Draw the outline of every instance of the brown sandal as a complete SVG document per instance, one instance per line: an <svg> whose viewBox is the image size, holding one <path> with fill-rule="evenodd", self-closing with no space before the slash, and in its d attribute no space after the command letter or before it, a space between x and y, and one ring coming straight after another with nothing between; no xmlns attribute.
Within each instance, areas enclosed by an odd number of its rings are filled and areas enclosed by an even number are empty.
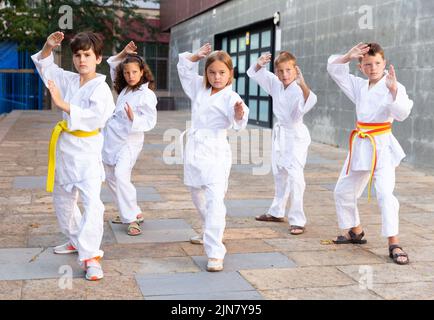
<svg viewBox="0 0 434 320"><path fill-rule="evenodd" d="M254 218L258 221L278 222L284 222L284 218L278 218L266 213L259 216L257 216Z"/></svg>
<svg viewBox="0 0 434 320"><path fill-rule="evenodd" d="M389 246L389 257L392 258L395 263L400 265L404 265L409 263L409 261L408 254L404 252L404 251L400 245L398 244L394 244ZM392 252L396 249L400 249L402 252L393 254L395 253ZM400 257L404 257L407 259L403 261L399 261L398 258Z"/></svg>
<svg viewBox="0 0 434 320"><path fill-rule="evenodd" d="M367 240L363 239L363 238L365 234L363 230L360 234L356 234L350 229L348 232L348 234L350 238L345 237L344 235L340 235L334 240L333 241L334 244L366 244L367 242Z"/></svg>
<svg viewBox="0 0 434 320"><path fill-rule="evenodd" d="M127 234L131 236L136 236L141 234L141 229L139 224L136 220L135 222L130 223L127 230ZM132 230L136 230L139 232L134 233L133 234Z"/></svg>

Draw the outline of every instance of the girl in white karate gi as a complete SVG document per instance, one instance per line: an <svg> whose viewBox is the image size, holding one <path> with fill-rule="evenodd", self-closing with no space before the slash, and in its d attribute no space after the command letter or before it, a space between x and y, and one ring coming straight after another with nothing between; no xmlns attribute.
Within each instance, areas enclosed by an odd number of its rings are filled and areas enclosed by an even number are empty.
<svg viewBox="0 0 434 320"><path fill-rule="evenodd" d="M359 244L366 243L357 208L357 201L368 183L368 195L370 199L371 185L373 180L382 217L382 236L388 237L389 247L389 255L396 264L407 264L409 260L408 256L401 248L398 241L399 225L399 203L393 194L395 183L395 169L404 157L405 153L392 133L391 127L394 120L401 121L405 120L410 114L413 104L406 93L405 87L397 81L393 65L389 67L389 72L385 72L386 62L383 49L376 43L365 44L360 43L351 49L344 55L333 55L328 60L327 70L333 79L352 102L356 105L357 127L352 133L350 139L350 151L335 188L334 193L339 226L342 229L350 229L345 234L338 237L334 242L338 244L354 243ZM369 79L367 80L349 74L349 62L354 59L359 59L359 70Z"/></svg>
<svg viewBox="0 0 434 320"><path fill-rule="evenodd" d="M102 155L106 173L106 179L108 186L116 201L120 215L111 222L116 223L124 223L129 224L127 233L132 236L140 235L141 231L139 223L145 220L137 203L137 192L131 181L131 172L143 147L144 137L144 132L151 130L155 127L157 118L157 98L153 91L155 87L153 75L148 66L136 52L137 46L131 41L118 55L110 57L107 61L110 66L110 72L116 90L119 95L117 100L115 112L109 120L104 130L104 145Z"/></svg>
<svg viewBox="0 0 434 320"><path fill-rule="evenodd" d="M211 53L211 44L206 44L193 54L186 52L179 55L178 72L183 89L192 102L191 127L188 131L184 161L184 183L190 187L193 201L203 220L203 242L205 251L208 257L207 271L221 271L223 267L223 261L226 251L222 241L225 225L226 208L224 202L232 160L230 145L227 140L227 129L232 128L239 130L246 127L248 119L248 109L237 93L232 90L233 68L230 56L225 51L215 51ZM198 61L206 57L204 78L198 74Z"/></svg>
<svg viewBox="0 0 434 320"><path fill-rule="evenodd" d="M55 32L49 36L42 50L31 57L40 75L51 94L54 104L63 111L62 115L64 120L58 123L53 131L50 149L49 173L47 179L47 190L53 192L53 203L61 230L69 239L68 243L55 247L54 252L58 254L66 254L78 252L79 263L86 269L86 280L100 280L104 275L99 261L103 256L103 252L100 248L103 235L103 220L104 206L100 199L101 184L104 179L104 170L101 157L103 142L103 137L100 131L115 108L110 88L105 81L106 77L96 73L96 65L101 63L102 57L103 42L100 36L91 32L78 33L71 41L71 49L73 53L73 64L78 73L69 72L62 69L54 63L52 50L61 44L64 37L63 32ZM84 211L82 215L77 204L79 194L82 200ZM56 136L58 140L56 149Z"/></svg>
<svg viewBox="0 0 434 320"><path fill-rule="evenodd" d="M316 104L317 98L306 84L299 68L296 64L296 59L290 52L282 51L275 60L274 64L276 74L267 71L265 67L271 60L271 54L267 53L262 55L247 71L248 76L257 82L273 99L273 113L277 119L277 123L273 126L272 155L272 167L275 183L275 196L268 212L256 217L256 220L282 222L284 221L286 204L290 195L291 205L288 215L290 234L299 235L305 231L306 219L303 206L303 199L305 187L304 173L303 172L311 139L308 129L303 122L303 116Z"/></svg>

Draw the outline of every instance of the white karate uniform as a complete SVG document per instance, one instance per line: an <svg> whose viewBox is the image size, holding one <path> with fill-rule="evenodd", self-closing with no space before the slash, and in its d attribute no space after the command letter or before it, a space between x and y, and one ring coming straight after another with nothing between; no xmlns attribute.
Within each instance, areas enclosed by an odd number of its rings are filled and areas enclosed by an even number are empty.
<svg viewBox="0 0 434 320"><path fill-rule="evenodd" d="M131 181L131 172L143 147L144 139L144 132L149 131L155 127L157 119L157 99L155 93L148 88L148 83L140 86L137 90L126 92L127 87L122 90L118 97L115 110L104 129L104 144L102 154L104 165L106 172L106 181L110 191L114 198L119 210L121 221L124 223L130 223L137 220L137 215L141 213L141 210L137 203L137 193L135 188ZM122 60L118 60L114 57L110 57L107 61L110 66L110 71L113 82L115 78L115 70L117 66ZM132 109L134 114L133 121L130 121L125 110L127 102Z"/></svg>
<svg viewBox="0 0 434 320"><path fill-rule="evenodd" d="M369 80L354 76L349 73L349 63L343 64L333 63L340 55L332 55L328 60L327 69L330 75L347 96L356 106L357 121L365 123L380 123L406 120L410 113L414 103L409 98L403 85L398 82L398 90L395 102L386 84L386 75L369 90ZM395 183L395 169L406 155L392 132L374 136L377 150L377 162L374 174L374 184L378 202L382 217L382 236L387 237L396 236L399 232L399 203L393 194ZM360 220L357 205L357 200L362 194L369 180L373 150L370 140L356 137L353 143L351 164L348 176L346 172L348 157L347 158L334 191L335 200L339 226L342 229L348 229L360 225Z"/></svg>
<svg viewBox="0 0 434 320"><path fill-rule="evenodd" d="M53 194L53 203L61 230L69 239L72 245L77 248L80 261L103 256L103 252L100 248L103 232L103 220L104 206L100 199L100 192L101 184L105 177L101 156L103 137L101 133L94 136L82 138L66 133L62 133L59 138L56 149L56 160L55 183ZM110 88L105 81L106 77L100 74L80 87L80 75L76 73L65 71L55 64L52 54L44 59L40 58L41 51L31 57L38 71L46 86L49 80L53 80L60 91L65 102L70 103L70 114L63 112L63 119L67 121L68 130L92 131L103 128L115 107ZM77 205L78 192L83 202L84 212L82 216Z"/></svg>
<svg viewBox="0 0 434 320"><path fill-rule="evenodd" d="M311 139L308 128L303 122L303 117L307 112L313 108L317 101L316 95L311 91L306 101L299 85L294 80L285 90L284 86L277 76L264 68L255 71L256 63L247 70L248 76L257 82L273 99L273 112L278 122L273 126L272 141L272 167L275 184L275 196L268 212L272 216L282 218L285 216L285 210L289 195L291 198L291 205L288 215L288 220L290 225L305 226L306 222L306 218L303 206L303 198L305 187L304 173L303 172Z"/></svg>
<svg viewBox="0 0 434 320"><path fill-rule="evenodd" d="M226 208L224 202L224 198L228 185L228 180L232 162L231 149L227 139L227 129L233 128L239 130L246 127L248 119L248 107L243 103L244 115L240 122L234 119L235 114L234 107L235 103L242 100L238 94L232 90L230 85L215 94L211 95L212 88L205 88L203 77L198 75L198 62L193 62L188 59L190 53L186 52L179 55L178 72L183 89L192 102L191 121L191 127L188 131L187 136L186 148L184 156L184 184L190 187L192 199L204 222L203 234L204 248L208 258L224 259L226 249L222 242L225 225Z"/></svg>

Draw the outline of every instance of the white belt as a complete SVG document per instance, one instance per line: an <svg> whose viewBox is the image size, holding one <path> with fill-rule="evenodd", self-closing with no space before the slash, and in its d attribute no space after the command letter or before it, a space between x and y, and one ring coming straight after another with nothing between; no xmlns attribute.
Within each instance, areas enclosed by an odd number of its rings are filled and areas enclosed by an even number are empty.
<svg viewBox="0 0 434 320"><path fill-rule="evenodd" d="M283 125L278 122L274 125L273 130L273 135L272 137L274 150L278 152L282 152L284 151L285 141L285 137L286 133L296 129L303 125L303 123L301 122L295 123L291 126ZM283 147L282 145L283 142Z"/></svg>
<svg viewBox="0 0 434 320"><path fill-rule="evenodd" d="M283 151L281 147L281 142L284 141L285 132L286 131L282 130L282 126L280 123L276 123L273 128L273 135L272 137L273 143L272 145L275 151L278 152Z"/></svg>
<svg viewBox="0 0 434 320"><path fill-rule="evenodd" d="M187 137L192 138L196 141L200 142L210 138L215 139L222 139L226 140L227 137L227 133L226 129L218 129L214 130L210 129L195 129L189 128L191 129L184 130L180 136L180 139L179 144L180 142L181 159L184 159L184 137L187 132L189 136Z"/></svg>

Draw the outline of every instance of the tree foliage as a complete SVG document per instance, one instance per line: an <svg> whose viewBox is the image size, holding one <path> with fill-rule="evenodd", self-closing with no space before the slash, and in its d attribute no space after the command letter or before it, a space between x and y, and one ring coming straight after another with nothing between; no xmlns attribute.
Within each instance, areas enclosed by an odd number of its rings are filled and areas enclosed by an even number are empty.
<svg viewBox="0 0 434 320"><path fill-rule="evenodd" d="M73 28L69 30L61 30L68 36L86 30L90 30L103 34L106 43L117 44L117 40L126 36L133 37L140 37L146 29L153 37L157 32L156 28L150 25L144 17L137 11L138 7L130 0L100 0L96 1L84 0L16 0L0 0L0 41L11 41L19 44L19 49L33 51L43 43L48 35L53 32L59 30L59 21L64 14L59 12L60 7L66 5L72 9L72 16Z"/></svg>

